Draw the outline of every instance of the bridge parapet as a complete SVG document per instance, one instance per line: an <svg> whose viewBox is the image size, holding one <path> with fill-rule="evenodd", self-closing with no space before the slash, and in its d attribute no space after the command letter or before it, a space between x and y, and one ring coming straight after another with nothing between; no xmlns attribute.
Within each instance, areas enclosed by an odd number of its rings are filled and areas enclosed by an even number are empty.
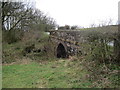
<svg viewBox="0 0 120 90"><path fill-rule="evenodd" d="M65 40L66 41L74 42L81 43L86 41L82 34L82 31L78 30L53 30L55 31L50 31L50 36L60 38Z"/></svg>

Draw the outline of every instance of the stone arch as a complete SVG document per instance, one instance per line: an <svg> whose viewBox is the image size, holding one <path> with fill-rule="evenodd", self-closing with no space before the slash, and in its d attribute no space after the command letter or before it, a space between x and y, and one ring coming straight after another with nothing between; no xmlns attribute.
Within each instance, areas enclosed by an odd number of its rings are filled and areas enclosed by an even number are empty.
<svg viewBox="0 0 120 90"><path fill-rule="evenodd" d="M60 42L57 46L56 51L56 57L59 58L67 58L67 50L65 44L61 43Z"/></svg>

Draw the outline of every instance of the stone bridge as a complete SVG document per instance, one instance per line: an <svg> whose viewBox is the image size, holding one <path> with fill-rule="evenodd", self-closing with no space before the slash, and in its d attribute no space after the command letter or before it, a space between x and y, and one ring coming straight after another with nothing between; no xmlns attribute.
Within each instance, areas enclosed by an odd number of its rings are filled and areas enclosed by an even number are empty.
<svg viewBox="0 0 120 90"><path fill-rule="evenodd" d="M81 43L85 43L86 41L86 39L82 37L82 34L80 30L53 30L48 32L50 32L50 41L54 43L54 53L56 57L61 58L66 58L70 55L76 55L78 52L82 54L83 53L81 49L82 49L80 46Z"/></svg>
<svg viewBox="0 0 120 90"><path fill-rule="evenodd" d="M70 55L74 55L78 54L78 53L83 55L87 55L88 53L91 49L92 48L89 48L90 43L91 45L91 41L87 41L90 40L92 36L91 35L91 34L95 35L93 36L100 35L96 33L101 33L103 37L104 34L105 36L108 35L111 37L111 35L115 35L118 31L118 26L116 25L110 25L112 26L107 26L95 28L89 29L89 28L85 30L53 30L49 31L50 33L50 42L53 42L54 43L53 48L54 46L54 54L59 58L65 58L69 56ZM85 47L87 46L88 48Z"/></svg>

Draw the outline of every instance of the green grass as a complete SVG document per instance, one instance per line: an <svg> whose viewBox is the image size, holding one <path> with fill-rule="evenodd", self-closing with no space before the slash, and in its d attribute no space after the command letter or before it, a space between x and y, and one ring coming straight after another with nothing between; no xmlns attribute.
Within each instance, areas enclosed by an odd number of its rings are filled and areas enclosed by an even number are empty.
<svg viewBox="0 0 120 90"><path fill-rule="evenodd" d="M92 83L86 79L87 71L83 69L82 65L78 67L75 60L74 62L67 60L58 60L60 61L55 61L47 62L43 64L41 64L34 62L29 63L31 64L11 65L3 66L3 80L2 85L3 83L3 88L84 88L91 87Z"/></svg>
<svg viewBox="0 0 120 90"><path fill-rule="evenodd" d="M111 74L107 74L107 71L103 73L101 73L102 69L104 70L104 68L100 67L98 67L99 65L94 66L93 64L89 65L91 63L87 62L83 61L85 60L75 60L75 61L67 59L56 59L58 60L54 60L48 61L49 60L37 62L33 61L32 60L27 63L18 63L10 65L3 65L2 78L2 82L3 88L111 88L118 87L119 80L118 78L118 74L116 73ZM93 70L92 72L87 70L91 69L92 70ZM87 69L86 66L89 67L89 69ZM85 63L89 63L89 64L85 64Z"/></svg>

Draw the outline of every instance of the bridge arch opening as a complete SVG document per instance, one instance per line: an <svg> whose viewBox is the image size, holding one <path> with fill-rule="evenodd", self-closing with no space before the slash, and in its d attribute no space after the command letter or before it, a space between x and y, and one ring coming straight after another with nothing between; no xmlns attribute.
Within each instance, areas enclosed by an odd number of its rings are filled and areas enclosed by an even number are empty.
<svg viewBox="0 0 120 90"><path fill-rule="evenodd" d="M66 58L67 56L67 55L64 45L60 43L57 48L57 58Z"/></svg>

